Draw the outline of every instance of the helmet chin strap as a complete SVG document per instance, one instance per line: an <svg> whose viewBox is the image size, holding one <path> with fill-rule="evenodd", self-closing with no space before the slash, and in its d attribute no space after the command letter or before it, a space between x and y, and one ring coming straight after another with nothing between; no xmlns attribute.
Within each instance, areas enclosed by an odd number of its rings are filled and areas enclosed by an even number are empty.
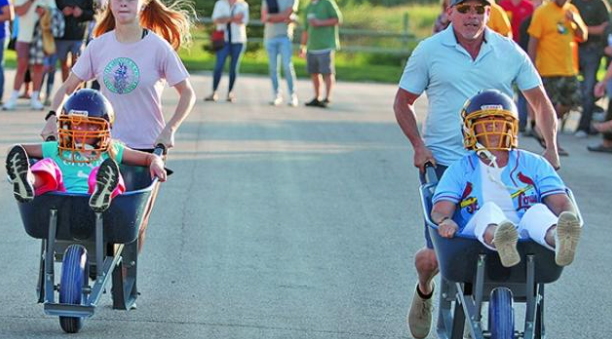
<svg viewBox="0 0 612 339"><path fill-rule="evenodd" d="M476 146L478 150L476 151L477 155L485 157L492 164L495 169L499 172L499 166L497 162L497 157L484 146L480 142L476 142ZM501 187L505 189L517 190L520 189L519 187L506 185L500 180L491 173L490 166L487 166L486 169L489 179L497 184Z"/></svg>

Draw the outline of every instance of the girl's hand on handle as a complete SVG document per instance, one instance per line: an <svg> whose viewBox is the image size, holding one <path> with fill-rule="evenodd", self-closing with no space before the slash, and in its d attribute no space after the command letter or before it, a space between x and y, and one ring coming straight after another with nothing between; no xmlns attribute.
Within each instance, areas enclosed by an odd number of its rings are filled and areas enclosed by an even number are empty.
<svg viewBox="0 0 612 339"><path fill-rule="evenodd" d="M152 178L156 177L158 178L160 182L165 182L167 179L167 173L164 167L164 163L161 157L160 157L156 155L152 155L156 158L152 161L149 167L151 176Z"/></svg>
<svg viewBox="0 0 612 339"><path fill-rule="evenodd" d="M55 116L51 116L46 122L46 123L43 129L40 134L43 140L49 140L50 138L54 138L50 140L58 140L57 121L57 117Z"/></svg>

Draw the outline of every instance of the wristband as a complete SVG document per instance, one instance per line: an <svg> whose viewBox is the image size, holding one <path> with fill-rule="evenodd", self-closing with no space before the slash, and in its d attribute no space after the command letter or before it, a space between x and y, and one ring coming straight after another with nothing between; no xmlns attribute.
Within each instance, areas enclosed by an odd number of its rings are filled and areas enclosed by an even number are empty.
<svg viewBox="0 0 612 339"><path fill-rule="evenodd" d="M57 116L56 112L52 110L50 110L47 114L44 119L45 119L46 122L51 116Z"/></svg>

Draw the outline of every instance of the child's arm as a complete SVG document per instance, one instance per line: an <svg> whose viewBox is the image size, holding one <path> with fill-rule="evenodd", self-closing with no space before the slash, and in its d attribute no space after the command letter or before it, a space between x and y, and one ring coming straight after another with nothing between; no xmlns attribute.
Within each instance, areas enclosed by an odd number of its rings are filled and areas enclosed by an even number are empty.
<svg viewBox="0 0 612 339"><path fill-rule="evenodd" d="M161 182L166 181L167 175L164 165L163 160L158 156L154 154L135 150L125 147L123 153L123 163L130 165L138 166L149 167L150 171L152 177L158 177Z"/></svg>
<svg viewBox="0 0 612 339"><path fill-rule="evenodd" d="M21 146L25 149L26 153L29 157L38 158L42 158L43 156L42 148L42 144L38 143L34 144L21 144Z"/></svg>

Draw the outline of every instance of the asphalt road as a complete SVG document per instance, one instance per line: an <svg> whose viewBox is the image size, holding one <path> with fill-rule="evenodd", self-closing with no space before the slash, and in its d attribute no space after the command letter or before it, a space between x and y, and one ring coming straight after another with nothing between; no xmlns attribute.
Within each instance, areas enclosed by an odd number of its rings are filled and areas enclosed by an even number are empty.
<svg viewBox="0 0 612 339"><path fill-rule="evenodd" d="M413 253L422 246L421 212L417 193L418 177L412 165L412 149L398 127L391 109L396 87L392 85L339 83L333 106L327 110L312 108L269 107L270 85L267 78L243 76L237 83L238 103L199 103L177 134L177 147L171 151L168 165L176 172L163 186L153 214L144 251L140 257L138 309L130 312L112 310L110 295L104 295L94 317L86 321L82 332L70 338L305 338L409 338L405 317L416 279L413 267ZM604 338L612 334L611 306L612 254L609 210L612 197L612 155L588 153L585 145L599 141L595 138L580 141L567 132L559 138L571 156L563 159L561 174L575 194L587 224L575 264L564 271L560 280L546 287L546 322L549 339ZM8 183L0 183L0 338L65 338L56 317L45 316L35 296L39 242L25 234ZM20 111L0 112L0 150L14 143L36 141L45 113L25 110L25 100ZM208 94L211 80L210 74L192 77L200 99ZM171 113L177 98L173 90L165 90L166 112ZM300 99L310 99L310 84L298 81ZM533 151L542 151L533 139L523 139L520 144ZM418 101L419 116L423 116L426 100ZM0 160L4 164L5 152L1 151ZM5 177L4 165L0 176Z"/></svg>

